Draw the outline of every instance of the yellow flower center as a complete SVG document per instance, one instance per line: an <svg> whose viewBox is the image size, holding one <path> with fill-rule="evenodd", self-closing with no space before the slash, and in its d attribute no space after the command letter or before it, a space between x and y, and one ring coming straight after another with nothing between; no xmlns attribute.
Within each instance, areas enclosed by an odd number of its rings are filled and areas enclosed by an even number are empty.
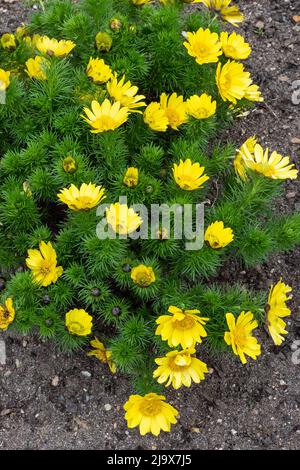
<svg viewBox="0 0 300 470"><path fill-rule="evenodd" d="M192 186L195 181L195 178L193 176L189 175L183 175L178 178L180 181L182 189L188 189Z"/></svg>
<svg viewBox="0 0 300 470"><path fill-rule="evenodd" d="M50 266L47 260L43 260L41 263L40 268L39 266L39 271L43 276L47 276L52 270L52 266Z"/></svg>
<svg viewBox="0 0 300 470"><path fill-rule="evenodd" d="M80 333L84 331L84 326L78 322L74 321L68 325L69 330L73 333Z"/></svg>
<svg viewBox="0 0 300 470"><path fill-rule="evenodd" d="M242 348L247 345L247 335L244 328L236 328L233 334L234 336L234 341L236 344L237 345Z"/></svg>
<svg viewBox="0 0 300 470"><path fill-rule="evenodd" d="M161 412L161 401L159 400L152 399L148 400L146 399L144 400L143 400L140 406L140 412L144 415L148 417L151 417L157 415Z"/></svg>
<svg viewBox="0 0 300 470"><path fill-rule="evenodd" d="M171 357L168 364L170 368L171 369L175 372L181 372L188 368L190 365L192 360L190 355L188 355L178 354L177 356Z"/></svg>
<svg viewBox="0 0 300 470"><path fill-rule="evenodd" d="M193 328L195 325L195 319L190 316L184 316L186 317L182 320L176 320L175 323L175 328L182 330L187 330Z"/></svg>
<svg viewBox="0 0 300 470"><path fill-rule="evenodd" d="M151 283L151 276L146 273L140 273L142 274L138 274L137 279L137 283L142 287L148 287Z"/></svg>
<svg viewBox="0 0 300 470"><path fill-rule="evenodd" d="M94 127L97 128L105 130L110 130L114 128L116 124L115 120L110 116L103 116L100 118L95 120L94 123Z"/></svg>

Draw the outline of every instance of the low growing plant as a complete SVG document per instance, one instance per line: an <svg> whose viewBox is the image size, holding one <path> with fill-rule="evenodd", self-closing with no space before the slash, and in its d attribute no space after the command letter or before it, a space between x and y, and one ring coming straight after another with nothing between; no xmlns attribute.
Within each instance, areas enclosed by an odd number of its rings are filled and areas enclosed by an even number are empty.
<svg viewBox="0 0 300 470"><path fill-rule="evenodd" d="M124 406L129 427L139 426L141 434L169 431L178 412L159 394L165 385L176 389L202 381L209 369L197 356L204 341L214 352L230 350L244 363L261 355L261 347L253 332L264 322L275 344L279 346L287 333L283 318L291 313L286 305L292 289L279 280L269 293L249 291L241 284L223 285L217 275L233 258L242 266L252 266L266 260L270 254L293 249L300 241L300 214L277 215L273 201L281 194L284 180L297 178L297 172L289 158L262 148L254 135L236 145L221 142L221 132L232 125L244 110L263 100L261 93L243 62L251 54L251 48L240 34L221 31L223 20L236 25L244 19L237 7L226 0L180 1L162 0L153 4L148 0L84 0L78 3L63 0L43 3L43 10L35 13L29 24L1 37L0 60L0 134L1 138L0 183L0 264L3 268L1 284L0 330L13 329L25 333L37 331L42 338L53 339L65 352L92 346L87 353L108 364L110 371L129 374L138 395L132 395ZM176 225L189 207L194 218L187 231L178 236ZM186 15L184 3L203 3L203 8ZM153 217L155 211L164 210L171 220Z"/></svg>

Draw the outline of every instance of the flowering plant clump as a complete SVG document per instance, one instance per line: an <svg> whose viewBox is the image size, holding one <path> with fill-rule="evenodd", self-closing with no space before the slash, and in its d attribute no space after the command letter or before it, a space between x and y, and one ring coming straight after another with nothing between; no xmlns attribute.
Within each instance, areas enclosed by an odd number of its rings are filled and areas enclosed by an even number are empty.
<svg viewBox="0 0 300 470"><path fill-rule="evenodd" d="M45 3L43 11L35 13L30 23L0 37L0 97L5 96L4 104L0 104L0 264L5 285L0 298L0 330L14 329L26 333L37 330L42 338L53 339L65 352L82 348L111 373L127 373L132 379L133 392L124 405L124 416L130 428L138 427L142 435L170 430L180 417L161 391L202 385L210 365L201 361L201 349L208 345L216 352L226 350L242 363L258 359L264 351L256 334L263 325L274 345L280 345L289 333L284 318L290 315L291 287L276 278L269 293L250 291L240 284L217 282L224 263L233 258L242 266L252 266L266 260L269 255L294 248L300 241L300 213L276 214L273 202L280 193L285 180L298 178L298 171L289 157L280 155L280 149L264 149L259 142L259 136L249 136L245 141L221 144L221 130L232 125L241 111L263 101L263 93L247 69L251 46L240 34L222 31L224 21L236 26L244 19L235 3L228 0L82 0L52 0ZM178 218L187 205L194 216L201 202L205 202L204 219L192 222L191 230L178 232ZM153 216L152 209L170 209L169 219ZM187 241L193 244L202 229L204 242L189 250ZM184 13L185 3L197 5L191 14Z"/></svg>

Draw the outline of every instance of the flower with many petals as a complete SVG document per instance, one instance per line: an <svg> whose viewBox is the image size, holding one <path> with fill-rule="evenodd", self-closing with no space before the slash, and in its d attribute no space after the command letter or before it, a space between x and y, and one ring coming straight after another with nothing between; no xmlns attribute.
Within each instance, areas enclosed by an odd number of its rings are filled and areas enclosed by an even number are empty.
<svg viewBox="0 0 300 470"><path fill-rule="evenodd" d="M194 57L198 64L214 63L218 62L220 54L222 55L221 45L218 34L207 29L200 28L195 32L187 32L187 40L184 44L190 56Z"/></svg>
<svg viewBox="0 0 300 470"><path fill-rule="evenodd" d="M284 335L289 334L286 330L286 324L283 318L291 315L291 310L286 306L286 302L293 297L286 295L292 291L291 287L285 284L280 280L275 286L271 286L268 298L267 315L267 327L275 345L280 345L284 340Z"/></svg>
<svg viewBox="0 0 300 470"><path fill-rule="evenodd" d="M247 89L252 83L250 73L245 71L243 64L233 61L229 61L222 66L219 62L216 73L216 80L220 95L224 101L229 101L236 105L237 100L241 100L245 95Z"/></svg>
<svg viewBox="0 0 300 470"><path fill-rule="evenodd" d="M195 357L194 355L196 351L193 347L179 351L177 350L167 353L165 357L155 359L156 363L159 367L154 371L153 376L160 384L167 382L165 385L167 387L172 384L173 389L178 389L183 385L187 387L191 386L192 382L198 383L202 380L204 380L204 373L208 373L207 365Z"/></svg>
<svg viewBox="0 0 300 470"><path fill-rule="evenodd" d="M204 93L200 96L196 95L191 96L187 101L187 113L196 119L207 119L215 114L216 110L216 101L214 101L210 95Z"/></svg>
<svg viewBox="0 0 300 470"><path fill-rule="evenodd" d="M232 0L194 0L193 3L202 3L208 8L220 14L223 20L228 22L234 26L236 26L244 20L244 16L239 10L238 6L234 5L230 5Z"/></svg>
<svg viewBox="0 0 300 470"><path fill-rule="evenodd" d="M105 83L109 80L110 80L113 74L111 68L105 63L103 59L96 58L94 59L91 57L87 66L86 72L88 77L95 83L97 84L101 84Z"/></svg>
<svg viewBox="0 0 300 470"><path fill-rule="evenodd" d="M209 319L206 317L200 317L197 315L201 312L196 309L183 309L173 306L169 306L168 311L172 315L162 315L155 321L159 325L157 328L155 334L161 336L164 341L168 341L168 345L171 347L176 347L180 344L182 348L194 347L197 342L202 343L202 337L206 337L207 333L204 328L204 326Z"/></svg>
<svg viewBox="0 0 300 470"><path fill-rule="evenodd" d="M143 221L141 217L135 212L133 208L128 208L127 204L122 204L118 203L112 204L106 210L106 216L108 224L114 232L123 235L131 233L135 231L139 228Z"/></svg>
<svg viewBox="0 0 300 470"><path fill-rule="evenodd" d="M90 342L90 344L94 349L88 352L87 355L96 357L100 362L105 363L107 364L111 372L114 374L116 373L116 364L113 362L112 357L112 352L109 350L105 348L104 344L97 339L96 337L95 339Z"/></svg>
<svg viewBox="0 0 300 470"><path fill-rule="evenodd" d="M168 119L169 125L172 129L177 130L179 126L183 124L187 121L186 104L183 99L183 96L179 96L175 93L169 96L165 93L162 93L160 97L160 103L161 109L163 109Z"/></svg>
<svg viewBox="0 0 300 470"><path fill-rule="evenodd" d="M107 90L109 94L116 102L120 102L122 106L127 107L131 113L135 112L140 113L142 112L136 108L145 107L146 103L142 100L146 99L144 95L138 95L138 87L132 85L130 81L125 82L125 74L119 82L115 74L107 84Z"/></svg>
<svg viewBox="0 0 300 470"><path fill-rule="evenodd" d="M149 104L144 112L144 121L152 130L162 132L166 132L166 131L168 127L169 121L165 111L158 102L153 102Z"/></svg>
<svg viewBox="0 0 300 470"><path fill-rule="evenodd" d="M225 247L233 241L234 237L233 230L229 227L225 228L223 221L216 221L208 226L205 232L204 238L209 244L213 249L217 249Z"/></svg>
<svg viewBox="0 0 300 470"><path fill-rule="evenodd" d="M65 318L65 324L69 332L74 335L81 336L86 336L90 334L92 329L93 324L93 320L92 316L87 313L84 309L79 309L75 308L67 312Z"/></svg>
<svg viewBox="0 0 300 470"><path fill-rule="evenodd" d="M89 210L93 208L99 204L106 196L104 195L105 189L101 186L97 186L91 183L88 184L84 183L78 188L73 184L68 188L64 188L58 193L58 197L63 203L67 204L70 209L76 211L84 211Z"/></svg>
<svg viewBox="0 0 300 470"><path fill-rule="evenodd" d="M139 172L138 168L134 167L128 167L126 171L125 175L123 179L123 183L127 186L131 188L135 187L138 185L139 177Z"/></svg>
<svg viewBox="0 0 300 470"><path fill-rule="evenodd" d="M200 189L203 185L210 177L204 174L205 167L201 167L198 162L192 163L190 159L184 160L186 161L180 160L179 166L175 163L173 167L173 175L176 182L179 187L184 190L189 191Z"/></svg>
<svg viewBox="0 0 300 470"><path fill-rule="evenodd" d="M14 321L15 315L15 311L12 298L7 298L4 303L4 304L0 305L0 330L6 330L10 324Z"/></svg>
<svg viewBox="0 0 300 470"><path fill-rule="evenodd" d="M269 157L269 149L264 150L259 144L255 144L253 154L246 145L244 146L241 154L244 163L246 167L269 178L274 179L296 179L298 175L298 170L294 167L295 165L290 163L290 157L286 156L284 157L275 151L274 150Z"/></svg>
<svg viewBox="0 0 300 470"><path fill-rule="evenodd" d="M51 242L46 243L42 240L39 245L39 250L35 249L28 249L28 257L26 260L26 265L32 272L33 277L34 281L44 287L56 282L63 272L63 268L61 266L57 266L57 257L55 249L52 246Z"/></svg>
<svg viewBox="0 0 300 470"><path fill-rule="evenodd" d="M226 313L226 319L229 330L225 332L224 337L226 344L231 346L234 354L239 356L242 363L244 364L247 362L245 354L255 360L261 353L261 347L256 338L252 334L253 330L258 327L257 321L253 319L253 313L242 311L236 320L232 313Z"/></svg>
<svg viewBox="0 0 300 470"><path fill-rule="evenodd" d="M16 42L14 34L6 33L2 35L1 40L1 44L2 48L7 49L14 49L16 46Z"/></svg>
<svg viewBox="0 0 300 470"><path fill-rule="evenodd" d="M244 98L248 99L249 101L258 102L263 102L264 100L263 95L262 97L261 92L258 85L254 84L250 84L252 85L248 86L245 92Z"/></svg>
<svg viewBox="0 0 300 470"><path fill-rule="evenodd" d="M49 63L45 58L40 56L36 56L33 60L33 58L29 58L25 63L26 67L26 72L30 78L40 80L45 80L47 79L46 70L49 65Z"/></svg>
<svg viewBox="0 0 300 470"><path fill-rule="evenodd" d="M227 32L222 32L220 35L220 40L223 52L226 57L238 60L242 60L246 59L250 56L251 52L251 48L241 35L237 34L234 32L230 34Z"/></svg>
<svg viewBox="0 0 300 470"><path fill-rule="evenodd" d="M127 121L129 109L126 107L121 107L121 102L116 102L112 105L109 100L105 99L101 105L97 100L93 100L91 104L91 109L85 107L84 110L86 116L82 115L81 116L93 129L90 133L99 133L114 130L120 126Z"/></svg>
<svg viewBox="0 0 300 470"><path fill-rule="evenodd" d="M148 433L152 433L153 435L158 436L161 430L169 433L171 429L171 424L176 424L177 420L176 419L178 412L174 407L167 403L165 403L165 397L162 395L158 395L155 393L149 393L144 396L136 395L131 395L124 406L124 410L126 411L125 418L127 422L127 426L130 428L139 427L139 431L142 436Z"/></svg>
<svg viewBox="0 0 300 470"><path fill-rule="evenodd" d="M153 283L154 283L156 279L155 274L152 267L141 264L131 269L131 278L135 284L137 284L139 287L144 288L148 287Z"/></svg>
<svg viewBox="0 0 300 470"><path fill-rule="evenodd" d="M37 41L36 46L37 50L44 54L51 56L60 57L64 57L68 55L72 51L76 45L73 41L69 40L59 40L51 38L47 36L41 36Z"/></svg>

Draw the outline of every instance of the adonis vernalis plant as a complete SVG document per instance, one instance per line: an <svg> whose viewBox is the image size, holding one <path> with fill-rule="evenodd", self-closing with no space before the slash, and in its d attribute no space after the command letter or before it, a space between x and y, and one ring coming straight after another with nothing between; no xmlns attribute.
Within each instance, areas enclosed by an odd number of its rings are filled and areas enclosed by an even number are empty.
<svg viewBox="0 0 300 470"><path fill-rule="evenodd" d="M245 142L222 143L220 131L231 126L241 111L263 101L263 93L247 69L251 46L240 34L222 31L224 21L236 26L243 20L243 12L230 0L160 0L84 0L80 2L52 0L44 4L44 10L35 14L29 24L20 26L14 34L5 34L1 37L0 58L0 264L2 271L0 310L0 330L14 329L26 333L37 331L41 337L51 339L65 351L81 349L112 373L127 373L132 380L133 393L124 404L125 418L130 428L138 427L142 435L150 432L156 435L176 424L178 413L166 400L162 390L202 385L209 366L201 361L201 351L208 346L216 353L226 351L233 354L240 363L258 359L263 352L256 333L264 324L270 336L261 338L280 346L288 333L284 318L292 314L287 304L291 297L292 288L276 278L270 292L253 292L234 280L228 285L218 279L224 263L233 258L242 266L256 265L281 250L292 250L300 241L300 214L277 215L273 201L280 195L285 180L297 178L298 172L290 158L279 153L281 149L265 149L259 143L259 136L249 136ZM168 225L163 218L150 225L150 209L155 206L194 208L205 201L204 220L195 230L203 230L203 244L187 250L187 241L193 243L193 235L175 236L175 214L171 214ZM185 12L185 4L197 4L190 15ZM104 225L111 236L99 236Z"/></svg>

